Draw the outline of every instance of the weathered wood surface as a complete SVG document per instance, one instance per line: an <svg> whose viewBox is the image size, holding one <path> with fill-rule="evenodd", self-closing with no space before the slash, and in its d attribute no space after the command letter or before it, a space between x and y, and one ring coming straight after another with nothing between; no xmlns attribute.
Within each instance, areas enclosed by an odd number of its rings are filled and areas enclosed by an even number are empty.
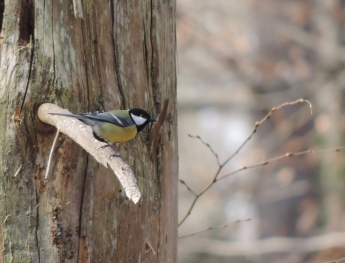
<svg viewBox="0 0 345 263"><path fill-rule="evenodd" d="M0 37L0 168L0 262L177 262L177 133L176 110L175 31L175 1L88 1L20 0L6 1L0 0L0 10L3 20ZM44 180L46 163L55 131L52 127L38 122L37 111L39 105L46 102L52 102L77 113L93 110L138 107L146 109L155 116L160 116L165 99L169 99L169 105L164 123L149 135L142 131L134 140L119 146L120 150L137 177L142 197L136 206L122 194L119 183L110 170L103 167L66 136L61 136L53 158L51 172L48 182Z"/></svg>

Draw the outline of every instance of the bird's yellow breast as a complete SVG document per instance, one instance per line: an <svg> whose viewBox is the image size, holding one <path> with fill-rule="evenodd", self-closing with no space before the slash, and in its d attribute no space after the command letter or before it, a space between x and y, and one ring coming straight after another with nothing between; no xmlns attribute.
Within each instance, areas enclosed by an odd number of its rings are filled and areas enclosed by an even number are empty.
<svg viewBox="0 0 345 263"><path fill-rule="evenodd" d="M137 129L135 125L123 128L110 123L105 123L98 128L97 135L107 141L112 143L123 142L133 139L136 135L137 133Z"/></svg>

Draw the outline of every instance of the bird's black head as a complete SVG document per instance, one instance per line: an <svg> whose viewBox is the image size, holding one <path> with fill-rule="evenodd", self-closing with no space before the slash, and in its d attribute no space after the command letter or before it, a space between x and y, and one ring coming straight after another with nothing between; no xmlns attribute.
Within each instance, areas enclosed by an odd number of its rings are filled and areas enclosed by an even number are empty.
<svg viewBox="0 0 345 263"><path fill-rule="evenodd" d="M151 124L156 121L153 117L152 119L151 116L144 110L137 108L133 108L129 110L129 114L131 118L136 125L137 127L137 131L139 132L143 129L144 129L146 125L150 123Z"/></svg>

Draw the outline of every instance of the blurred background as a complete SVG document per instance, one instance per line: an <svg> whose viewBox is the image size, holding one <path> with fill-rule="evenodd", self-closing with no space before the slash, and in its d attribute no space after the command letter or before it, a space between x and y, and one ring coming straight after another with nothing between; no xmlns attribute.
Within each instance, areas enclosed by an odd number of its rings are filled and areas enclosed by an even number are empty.
<svg viewBox="0 0 345 263"><path fill-rule="evenodd" d="M309 100L313 106L312 116L308 104L304 103L288 106L273 113L271 118L264 122L245 146L222 170L220 176L227 174L244 166L253 165L286 153L295 153L306 150L339 147L344 145L345 116L344 111L345 67L345 1L335 0L212 0L177 0L177 11L179 148L180 178L197 194L211 182L219 166L213 153L200 140L188 137L198 135L214 149L222 163L234 153L250 134L256 121L261 120L272 107L301 98ZM179 238L179 263L234 262L294 263L305 262L345 262L345 151L325 151L286 158L255 168L242 171L217 182L198 199L191 213L179 228L179 236L228 223L226 228L215 229L191 236ZM180 182L179 187L179 221L185 216L194 199L193 194Z"/></svg>

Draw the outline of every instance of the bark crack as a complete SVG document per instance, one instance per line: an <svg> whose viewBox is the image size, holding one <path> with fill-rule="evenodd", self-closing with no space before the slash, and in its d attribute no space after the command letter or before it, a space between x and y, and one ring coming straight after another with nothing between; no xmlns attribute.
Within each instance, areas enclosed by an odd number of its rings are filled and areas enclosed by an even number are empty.
<svg viewBox="0 0 345 263"><path fill-rule="evenodd" d="M29 87L30 83L30 81L32 73L33 64L34 56L34 41L32 36L31 41L29 44L31 46L30 63L29 68L28 77L24 94L21 106L19 115L20 115L23 109L25 101Z"/></svg>
<svg viewBox="0 0 345 263"><path fill-rule="evenodd" d="M54 3L52 0L51 9L52 7L51 13L52 17L51 18L51 27L52 43L53 60L53 84L55 87L56 75L56 62L55 53L54 36L54 14L57 12L54 12L54 7L53 3Z"/></svg>
<svg viewBox="0 0 345 263"><path fill-rule="evenodd" d="M118 58L119 54L117 44L114 35L116 35L115 28L115 13L114 0L112 0L111 2L110 0L111 10L111 20L112 18L111 25L112 33L111 37L113 49L114 65L117 81L118 87L121 95L123 107L125 108L129 108L129 106L126 99L124 90L121 79L120 66L118 62Z"/></svg>
<svg viewBox="0 0 345 263"><path fill-rule="evenodd" d="M83 184L82 189L80 204L79 219L79 226L78 230L79 234L78 251L77 249L78 253L77 259L78 257L79 259L79 254L81 250L81 245L85 245L83 244L81 244L82 239L79 237L82 237L82 224L83 208L85 193L86 186L87 174L88 161L89 159L87 155L85 167Z"/></svg>
<svg viewBox="0 0 345 263"><path fill-rule="evenodd" d="M159 77L161 69L159 64L159 57L156 55L159 54L159 48L156 37L157 32L157 16L155 16L155 11L157 7L154 7L155 3L151 0L151 12L150 31L151 53L151 80L153 93L153 98L156 112L160 112L161 110L160 96L159 85Z"/></svg>
<svg viewBox="0 0 345 263"><path fill-rule="evenodd" d="M143 19L144 38L144 46L145 62L146 73L147 83L148 88L150 83L150 82L149 78L150 80L150 72L148 62L149 64L148 56L148 52L147 39L146 34L147 34L146 30L145 19Z"/></svg>
<svg viewBox="0 0 345 263"><path fill-rule="evenodd" d="M36 190L36 204L37 202L36 209L36 220L35 233L36 245L38 256L38 263L40 263L40 251L38 235L39 219L39 199L37 191L37 188Z"/></svg>
<svg viewBox="0 0 345 263"><path fill-rule="evenodd" d="M19 45L25 45L30 51L30 56L29 69L27 81L23 98L19 114L22 112L26 98L30 83L32 72L34 56L34 38L35 40L34 31L34 1L28 1L27 3L23 3L20 16L19 28L20 30ZM1 12L1 0L0 1L0 14ZM0 18L0 24L1 22L1 16ZM1 30L1 24L0 26L0 32Z"/></svg>
<svg viewBox="0 0 345 263"><path fill-rule="evenodd" d="M162 160L162 156L161 154L162 152L160 147L157 147L156 151L157 151L156 159L157 179L157 185L156 185L158 193L157 194L156 200L159 200L159 205L158 209L160 216L159 214L158 231L158 237L159 235L157 246L157 262L161 262L160 259L161 254L160 251L161 243L163 239L162 240L161 225L161 219L162 213L161 215L162 201L162 184L160 175L163 173L162 168L162 163L161 165Z"/></svg>
<svg viewBox="0 0 345 263"><path fill-rule="evenodd" d="M87 90L86 88L87 93L88 111L90 111L90 107L91 103L90 102L90 95L89 82L88 71L88 67L86 61L87 54L86 53L85 45L84 28L82 23L80 24L81 28L83 44L83 50L84 54L83 58L85 67L85 72L86 72L85 76L86 80Z"/></svg>
<svg viewBox="0 0 345 263"><path fill-rule="evenodd" d="M159 217L158 228L158 235L159 239L158 237L157 248L156 254L157 256L157 262L161 262L160 259L160 254L161 256L160 249L162 237L161 228L161 213Z"/></svg>
<svg viewBox="0 0 345 263"><path fill-rule="evenodd" d="M151 51L151 75L152 87L154 82L155 81L153 77L154 67L154 60L153 62L154 56L154 48L152 43L153 43L153 11L154 9L153 4L153 0L151 0L150 3L151 10L150 11L150 17L151 15L150 24L150 33Z"/></svg>

